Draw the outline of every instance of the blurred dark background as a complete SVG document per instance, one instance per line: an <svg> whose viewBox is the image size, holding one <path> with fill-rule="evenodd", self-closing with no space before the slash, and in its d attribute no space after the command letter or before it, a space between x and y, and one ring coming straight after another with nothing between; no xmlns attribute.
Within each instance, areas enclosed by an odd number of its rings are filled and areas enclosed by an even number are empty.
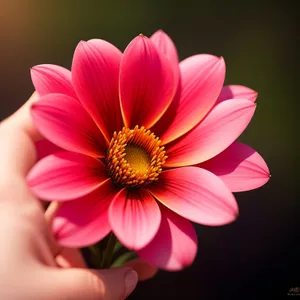
<svg viewBox="0 0 300 300"><path fill-rule="evenodd" d="M296 19L297 6L290 1L278 1L188 0L175 2L170 0L118 1L76 1L0 0L0 118L5 118L23 104L33 91L29 71L30 67L43 63L53 63L69 68L74 50L78 41L98 37L108 40L123 50L131 39L141 32L148 36L161 27L176 43L181 59L197 53L210 53L224 57L227 64L226 83L244 84L259 92L258 105L255 117L249 127L240 139L258 150L268 163L272 177L267 185L257 190L236 195L240 209L240 216L236 222L230 225L217 228L198 226L199 250L197 258L193 266L181 272L175 273L159 272L154 279L141 283L130 299L272 299L276 296L286 298L291 287L300 287L299 256L299 212L296 202L296 140L298 96L297 86Z"/></svg>

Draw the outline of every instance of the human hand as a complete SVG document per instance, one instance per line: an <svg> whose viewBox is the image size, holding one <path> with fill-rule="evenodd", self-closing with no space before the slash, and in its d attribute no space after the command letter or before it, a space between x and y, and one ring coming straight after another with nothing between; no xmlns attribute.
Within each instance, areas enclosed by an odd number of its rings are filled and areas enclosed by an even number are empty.
<svg viewBox="0 0 300 300"><path fill-rule="evenodd" d="M38 98L35 93L27 103L11 116L0 124L0 138L1 142L0 153L0 218L1 222L0 233L0 298L6 300L49 300L55 299L64 300L91 300L95 299L112 300L125 299L133 290L137 284L138 278L143 280L152 277L157 270L139 259L131 262L125 267L102 270L91 270L87 269L79 251L75 249L62 249L56 243L49 229L49 223L55 211L55 205L51 205L45 216L43 206L30 192L25 179L26 174L36 161L36 151L34 142L41 138L32 123L29 111L30 105Z"/></svg>

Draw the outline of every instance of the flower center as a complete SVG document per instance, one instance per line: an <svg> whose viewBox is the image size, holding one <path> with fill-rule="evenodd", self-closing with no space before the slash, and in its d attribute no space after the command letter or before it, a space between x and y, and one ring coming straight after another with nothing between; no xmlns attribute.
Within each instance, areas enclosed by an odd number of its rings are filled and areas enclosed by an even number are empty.
<svg viewBox="0 0 300 300"><path fill-rule="evenodd" d="M136 188L158 180L158 177L167 158L164 148L160 146L161 141L149 130L147 130L143 127L135 126L135 129L130 129L125 127L117 133L115 131L112 139L111 139L106 160L109 175L115 184L121 187Z"/></svg>

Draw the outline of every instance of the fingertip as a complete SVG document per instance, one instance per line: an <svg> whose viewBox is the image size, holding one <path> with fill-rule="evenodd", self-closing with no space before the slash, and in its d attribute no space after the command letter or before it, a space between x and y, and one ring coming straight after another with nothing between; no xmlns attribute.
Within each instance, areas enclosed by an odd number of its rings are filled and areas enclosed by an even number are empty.
<svg viewBox="0 0 300 300"><path fill-rule="evenodd" d="M38 94L35 90L31 96L24 104L23 106L22 106L10 116L2 122L2 126L3 124L7 125L5 127L9 129L16 129L16 130L25 132L30 138L33 141L37 141L41 139L42 137L40 133L38 132L33 123L31 115L31 107L37 100L38 102L39 96Z"/></svg>
<svg viewBox="0 0 300 300"><path fill-rule="evenodd" d="M135 270L131 269L125 273L125 279L124 277L125 285L125 295L124 293L125 298L129 296L132 293L136 286L138 281L138 274Z"/></svg>
<svg viewBox="0 0 300 300"><path fill-rule="evenodd" d="M52 280L51 286L54 294L52 299L57 299L57 294L64 299L80 300L83 299L89 300L100 299L104 300L121 299L125 299L136 287L138 280L138 273L130 267L121 267L117 268L95 270L78 268L60 269L55 270L52 276L46 276ZM53 289L54 285L56 289Z"/></svg>
<svg viewBox="0 0 300 300"><path fill-rule="evenodd" d="M143 260L140 258L136 258L126 263L126 266L131 267L137 272L139 281L142 281L147 280L152 278L157 274L158 270L159 269L155 266L150 264L144 260Z"/></svg>

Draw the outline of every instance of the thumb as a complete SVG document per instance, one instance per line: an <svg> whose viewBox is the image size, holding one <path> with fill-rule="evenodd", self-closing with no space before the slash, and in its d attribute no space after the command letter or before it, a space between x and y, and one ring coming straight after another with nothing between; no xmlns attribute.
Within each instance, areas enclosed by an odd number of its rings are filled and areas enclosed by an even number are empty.
<svg viewBox="0 0 300 300"><path fill-rule="evenodd" d="M54 294L48 299L71 300L122 300L129 296L136 286L137 285L138 277L137 273L132 268L126 267L114 268L102 270L74 269L63 269L55 270L53 276L51 276L53 281L49 286Z"/></svg>

